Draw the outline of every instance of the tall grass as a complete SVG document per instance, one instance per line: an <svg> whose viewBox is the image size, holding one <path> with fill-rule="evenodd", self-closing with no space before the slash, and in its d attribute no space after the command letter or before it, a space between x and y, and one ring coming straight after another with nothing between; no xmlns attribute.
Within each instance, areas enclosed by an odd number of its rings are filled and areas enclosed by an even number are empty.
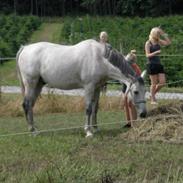
<svg viewBox="0 0 183 183"><path fill-rule="evenodd" d="M38 99L34 108L35 115L36 114L59 113L82 112L85 110L85 105L84 98L78 96L74 97L68 96L62 96L51 94L47 95L41 95ZM22 104L23 98L19 95L2 95L2 99L0 103L0 116L14 116L16 117L25 115L22 109ZM121 101L121 97L112 97L102 96L99 103L100 109L98 110L107 111L120 111L122 107Z"/></svg>
<svg viewBox="0 0 183 183"><path fill-rule="evenodd" d="M98 114L98 123L104 125L100 125L100 132L91 139L84 138L84 130L80 128L74 129L68 129L76 125L80 127L84 125L83 98L79 97L53 96L42 96L35 107L35 118L37 129L44 130L64 128L66 129L55 132L46 132L34 137L27 135L19 135L2 137L1 134L14 134L19 132L23 132L27 130L27 125L21 107L21 99L19 95L4 95L0 104L0 110L5 109L0 115L0 182L31 183L48 182L55 183L59 182L68 183L99 183L97 182L105 183L126 182L124 183L138 182L136 183L147 182L160 183L164 182L171 183L178 183L183 181L183 148L181 144L165 143L161 141L152 140L147 142L137 141L129 141L125 136L129 131L123 128L124 116L120 108L119 102L119 98L112 98L104 96L101 99L101 108ZM154 128L162 121L158 121L150 128ZM50 108L60 109L55 111ZM147 120L146 125L151 122ZM143 123L138 125L142 127ZM12 111L11 115L8 111Z"/></svg>

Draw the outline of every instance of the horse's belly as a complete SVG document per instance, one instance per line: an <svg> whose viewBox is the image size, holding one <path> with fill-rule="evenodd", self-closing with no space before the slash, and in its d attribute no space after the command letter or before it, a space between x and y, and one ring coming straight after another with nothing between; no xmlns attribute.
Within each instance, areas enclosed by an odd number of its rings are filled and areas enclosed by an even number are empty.
<svg viewBox="0 0 183 183"><path fill-rule="evenodd" d="M47 81L45 81L50 87L59 88L59 89L63 89L67 90L72 89L82 88L83 87L82 83L79 79L75 78L67 78L69 79L63 78L57 79L57 80L49 78Z"/></svg>
<svg viewBox="0 0 183 183"><path fill-rule="evenodd" d="M64 90L68 90L82 88L82 85L81 85L77 83L71 83L67 84L59 83L55 83L51 82L53 83L48 83L48 86L54 88L63 89Z"/></svg>

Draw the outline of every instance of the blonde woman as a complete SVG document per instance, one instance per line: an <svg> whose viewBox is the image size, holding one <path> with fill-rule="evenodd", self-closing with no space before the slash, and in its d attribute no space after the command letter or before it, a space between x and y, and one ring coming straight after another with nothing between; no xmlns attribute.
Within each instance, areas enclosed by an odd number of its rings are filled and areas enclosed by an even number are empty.
<svg viewBox="0 0 183 183"><path fill-rule="evenodd" d="M137 61L136 50L131 50L130 53L127 54L125 58L126 60L131 66L137 75L140 76L141 74L141 70L137 63Z"/></svg>
<svg viewBox="0 0 183 183"><path fill-rule="evenodd" d="M132 100L129 100L127 96L124 95L126 91L126 85L123 85L122 91L123 91L122 97L123 99L122 107L123 105L124 107L127 123L124 127L131 127L133 122L133 121L137 119L137 113L135 105L130 101ZM142 75L141 74L141 70L137 63L137 61L136 50L131 50L130 53L129 52L125 58L126 60L129 64L133 70L136 74L138 76Z"/></svg>
<svg viewBox="0 0 183 183"><path fill-rule="evenodd" d="M99 38L99 42L103 44L106 44L107 48L108 47L111 51L112 47L108 42L108 36L107 32L103 31L101 33L100 31ZM101 90L103 94L106 94L107 88L107 83L106 83L102 86Z"/></svg>
<svg viewBox="0 0 183 183"><path fill-rule="evenodd" d="M101 33L100 31L99 38L99 42L107 45L109 49L112 49L112 47L108 42L108 36L107 32L103 31Z"/></svg>
<svg viewBox="0 0 183 183"><path fill-rule="evenodd" d="M155 96L158 91L165 85L166 80L165 75L164 68L160 61L160 57L159 56L161 52L161 46L167 46L171 44L171 42L168 36L161 28L157 27L155 27L150 31L149 40L146 41L145 46L145 52L147 59L147 72L149 75L151 83L150 90L150 96L151 104L157 104L156 98Z"/></svg>
<svg viewBox="0 0 183 183"><path fill-rule="evenodd" d="M106 43L108 40L108 36L107 32L103 31L101 32L100 33L99 38L101 43Z"/></svg>

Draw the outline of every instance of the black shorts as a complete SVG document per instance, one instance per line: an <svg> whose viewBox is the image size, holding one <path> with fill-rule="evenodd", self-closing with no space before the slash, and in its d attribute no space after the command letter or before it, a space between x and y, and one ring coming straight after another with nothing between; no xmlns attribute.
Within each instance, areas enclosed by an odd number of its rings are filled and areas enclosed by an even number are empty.
<svg viewBox="0 0 183 183"><path fill-rule="evenodd" d="M163 65L159 64L147 64L146 68L147 66L147 73L150 75L155 75L163 73L165 73L164 70L164 69Z"/></svg>
<svg viewBox="0 0 183 183"><path fill-rule="evenodd" d="M126 84L123 84L122 87L122 92L125 93L127 88Z"/></svg>

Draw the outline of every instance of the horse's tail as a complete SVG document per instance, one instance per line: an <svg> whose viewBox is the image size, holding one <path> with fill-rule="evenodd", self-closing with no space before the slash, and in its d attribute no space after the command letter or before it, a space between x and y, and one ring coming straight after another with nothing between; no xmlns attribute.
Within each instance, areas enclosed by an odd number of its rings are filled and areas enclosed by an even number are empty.
<svg viewBox="0 0 183 183"><path fill-rule="evenodd" d="M19 57L24 48L24 46L21 46L21 47L17 53L16 56L16 64L17 74L20 82L22 94L23 96L25 93L25 88L22 77L19 66Z"/></svg>

